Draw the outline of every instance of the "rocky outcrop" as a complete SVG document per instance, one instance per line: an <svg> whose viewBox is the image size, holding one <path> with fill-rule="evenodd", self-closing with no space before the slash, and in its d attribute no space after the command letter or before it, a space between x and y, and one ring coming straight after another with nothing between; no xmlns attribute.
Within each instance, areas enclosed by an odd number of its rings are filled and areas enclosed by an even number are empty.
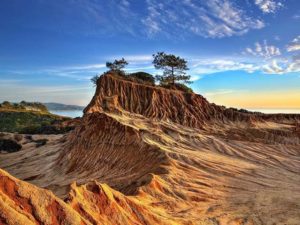
<svg viewBox="0 0 300 225"><path fill-rule="evenodd" d="M97 112L109 112L120 113L124 111L141 115L151 119L170 121L186 126L198 128L202 128L209 123L227 123L231 121L240 121L251 122L266 120L285 120L294 122L300 120L300 115L287 115L283 114L267 115L259 113L241 112L231 108L227 108L210 103L201 95L168 89L134 82L123 79L113 74L108 73L99 78L95 94L91 102L84 110L85 114Z"/></svg>
<svg viewBox="0 0 300 225"><path fill-rule="evenodd" d="M17 179L0 169L0 220L1 224L62 224L62 221L69 224L87 224L83 218L81 218L80 214L75 211L61 200L53 195L50 191L44 190Z"/></svg>
<svg viewBox="0 0 300 225"><path fill-rule="evenodd" d="M96 112L94 113L85 115L80 126L74 132L69 135L65 148L61 153L58 159L58 163L67 176L72 176L77 177L81 174L95 174L94 179L99 179L103 182L107 183L114 188L127 194L134 194L138 187L149 183L149 174L162 174L167 172L166 167L168 164L168 159L165 153L161 151L158 147L152 146L144 142L140 131L130 126L126 126L115 119L103 113Z"/></svg>
<svg viewBox="0 0 300 225"><path fill-rule="evenodd" d="M97 84L96 92L92 100L84 111L87 114L106 111L113 112L118 112L125 111L145 116L145 117L160 120L172 121L185 126L197 127L202 128L205 123L213 118L223 119L222 108L218 106L210 104L206 99L199 95L195 94L187 93L180 91L169 90L164 88L150 86L121 79L112 74L107 74L100 77Z"/></svg>
<svg viewBox="0 0 300 225"><path fill-rule="evenodd" d="M163 218L152 213L143 205L137 201L131 199L103 184L93 181L79 187L74 183L72 187L68 198L65 202L54 196L51 192L19 180L13 177L4 171L0 169L0 224L46 224L57 225L66 224L83 225L102 224L111 225L134 224L169 224L169 222L165 222Z"/></svg>

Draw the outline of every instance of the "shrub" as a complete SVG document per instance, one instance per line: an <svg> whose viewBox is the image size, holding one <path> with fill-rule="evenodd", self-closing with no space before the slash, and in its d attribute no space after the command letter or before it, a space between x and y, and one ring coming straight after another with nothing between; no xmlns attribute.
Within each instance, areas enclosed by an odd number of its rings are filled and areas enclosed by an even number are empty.
<svg viewBox="0 0 300 225"><path fill-rule="evenodd" d="M0 150L6 151L10 153L19 151L20 149L21 151L22 146L15 141L7 139L0 139Z"/></svg>
<svg viewBox="0 0 300 225"><path fill-rule="evenodd" d="M38 126L29 126L24 128L19 132L22 134L63 134L68 132L74 129L74 127L70 126L63 127L52 125L41 126L37 125Z"/></svg>
<svg viewBox="0 0 300 225"><path fill-rule="evenodd" d="M184 84L180 83L177 83L173 84L164 84L160 86L168 89L177 90L189 93L193 93L193 90Z"/></svg>
<svg viewBox="0 0 300 225"><path fill-rule="evenodd" d="M38 134L41 127L40 125L30 125L32 126L28 126L23 128L19 131L19 133L24 134Z"/></svg>
<svg viewBox="0 0 300 225"><path fill-rule="evenodd" d="M153 85L155 85L155 79L151 74L144 72L135 72L137 73L132 73L128 75L128 77L133 78L135 81L148 84Z"/></svg>
<svg viewBox="0 0 300 225"><path fill-rule="evenodd" d="M123 70L128 64L128 63L123 57L122 59L116 60L115 60L112 62L106 62L106 67L109 68L109 71L114 71L115 73L115 71L119 72L123 72Z"/></svg>
<svg viewBox="0 0 300 225"><path fill-rule="evenodd" d="M10 102L6 101L4 101L1 105L2 107L7 108L11 108L12 106L12 104Z"/></svg>
<svg viewBox="0 0 300 225"><path fill-rule="evenodd" d="M99 81L100 75L96 75L94 76L90 79L92 83L96 86L97 84L98 79Z"/></svg>

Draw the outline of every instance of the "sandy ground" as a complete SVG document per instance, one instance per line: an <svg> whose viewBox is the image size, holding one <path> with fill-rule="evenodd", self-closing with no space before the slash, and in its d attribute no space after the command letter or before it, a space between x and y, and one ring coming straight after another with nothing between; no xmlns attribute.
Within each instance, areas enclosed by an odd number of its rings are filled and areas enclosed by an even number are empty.
<svg viewBox="0 0 300 225"><path fill-rule="evenodd" d="M140 156L130 153L125 144L115 152L110 152L107 146L100 148L99 144L109 140L116 145L117 135L121 134L119 142L128 134L121 130L115 130L115 135L100 131L104 136L94 149L89 145L84 150L89 157L84 159L94 165L98 164L102 166L86 167L79 162L75 171L68 173L66 168L70 169L73 158L68 158L65 154L76 154L66 148L68 136L58 135L32 135L33 140L44 138L49 140L46 145L36 148L35 143L27 140L24 136L22 141L23 149L16 153L0 153L0 167L18 178L43 188L51 189L56 195L64 198L69 191L71 183L75 181L82 184L96 178L100 183L105 183L127 194L127 198L140 203L148 213L176 224L300 224L300 145L298 136L286 136L285 133L294 128L290 125L275 123L257 123L254 128L242 123L211 127L205 131L186 127L170 122L148 119L139 115L106 113L106 116L119 123L124 127L128 127L137 133L129 139L138 140L138 145L133 145L140 149L149 148L149 152L140 152L146 156L141 165L134 160L126 162L126 157L121 161L117 161L122 167L115 165L111 167L111 174L104 167L110 164L117 154L122 155L124 151L132 158ZM136 193L128 192L130 185L138 188ZM131 179L136 180L134 184L130 181L126 186L119 185ZM105 153L97 155L92 149ZM154 166L161 169L150 171ZM60 165L62 155L65 163ZM257 133L253 135L253 129L257 129ZM266 133L261 133L262 129L267 129ZM105 154L105 163L102 162ZM148 221L143 224L152 224Z"/></svg>

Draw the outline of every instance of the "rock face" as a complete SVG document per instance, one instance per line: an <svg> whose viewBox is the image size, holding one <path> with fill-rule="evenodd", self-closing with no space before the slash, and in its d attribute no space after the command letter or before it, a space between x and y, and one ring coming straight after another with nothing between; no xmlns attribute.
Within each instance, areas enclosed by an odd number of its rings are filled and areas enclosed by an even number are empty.
<svg viewBox="0 0 300 225"><path fill-rule="evenodd" d="M95 95L86 109L83 117L76 125L76 129L65 135L49 136L46 144L38 148L27 142L22 142L23 147L21 151L7 154L0 154L0 167L17 177L30 183L19 180L0 169L0 224L146 224L181 224L185 225L202 224L220 225L231 224L243 225L258 224L300 224L300 148L299 115L267 115L256 113L241 112L212 104L200 95L192 94L145 85L121 79L113 74L106 74L99 79ZM46 138L33 136L33 139Z"/></svg>
<svg viewBox="0 0 300 225"><path fill-rule="evenodd" d="M141 115L158 120L168 120L182 125L201 128L205 123L213 118L224 118L223 108L209 103L206 99L199 95L187 93L180 91L168 90L168 89L144 85L137 83L116 78L112 74L108 74L99 78L95 96L84 111L87 114L95 112L100 112L107 111L112 112L125 111Z"/></svg>
<svg viewBox="0 0 300 225"><path fill-rule="evenodd" d="M124 125L106 114L96 112L91 114L86 115L83 120L82 125L71 134L68 140L67 147L61 153L58 159L58 164L60 164L62 169L66 169L66 175L75 177L88 171L97 175L96 179L101 179L102 181L111 185L126 194L132 194L136 193L138 187L150 182L149 173L162 174L167 172L164 167L168 165L168 159L165 153L161 151L158 147L148 144L142 140L142 133L132 127Z"/></svg>
<svg viewBox="0 0 300 225"><path fill-rule="evenodd" d="M86 225L95 224L106 224L111 225L152 223L167 224L160 217L148 212L147 208L138 202L131 199L105 185L99 183L95 181L79 187L74 183L71 188L68 200L65 202L55 196L49 191L41 189L13 177L4 171L0 169L0 224L51 224L56 225L63 224Z"/></svg>

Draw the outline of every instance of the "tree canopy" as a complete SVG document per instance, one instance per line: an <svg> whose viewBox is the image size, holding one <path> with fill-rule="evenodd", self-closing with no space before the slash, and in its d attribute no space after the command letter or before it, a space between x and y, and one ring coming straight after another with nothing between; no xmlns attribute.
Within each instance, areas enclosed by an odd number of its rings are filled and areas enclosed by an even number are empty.
<svg viewBox="0 0 300 225"><path fill-rule="evenodd" d="M96 86L97 84L97 82L100 77L99 75L96 75L94 76L90 79L92 83Z"/></svg>
<svg viewBox="0 0 300 225"><path fill-rule="evenodd" d="M115 71L119 72L123 70L128 63L124 58L123 58L119 60L115 60L114 62L106 62L106 67L108 67L110 71Z"/></svg>
<svg viewBox="0 0 300 225"><path fill-rule="evenodd" d="M186 60L172 54L167 54L163 52L159 52L153 55L153 63L156 69L162 69L163 71L163 75L157 75L156 78L161 84L173 84L173 85L178 81L182 81L186 83L190 83L190 76L185 73L188 69Z"/></svg>

